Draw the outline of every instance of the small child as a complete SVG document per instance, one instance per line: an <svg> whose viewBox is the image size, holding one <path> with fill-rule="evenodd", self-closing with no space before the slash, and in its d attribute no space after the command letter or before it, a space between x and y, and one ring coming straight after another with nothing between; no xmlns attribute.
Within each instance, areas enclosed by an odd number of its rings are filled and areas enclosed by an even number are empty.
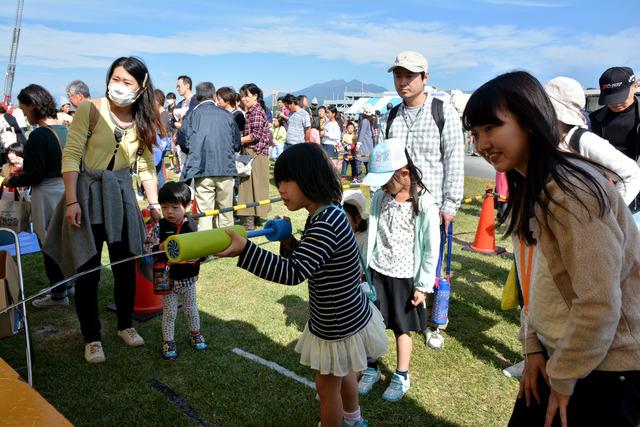
<svg viewBox="0 0 640 427"><path fill-rule="evenodd" d="M190 331L191 346L199 352L209 348L200 332L200 321L196 298L196 284L200 267L200 261L175 264L168 264L168 278L170 291L163 296L163 313L162 317L163 341L162 357L166 360L173 360L177 358L176 344L174 340L174 330L178 307L181 303L186 316ZM159 222L159 238L160 244L154 247L152 251L164 250L167 238L176 234L183 234L197 231L197 222L185 216L186 211L191 203L191 190L185 183L169 181L159 190L158 199L161 206L163 217ZM167 261L166 255L162 254L157 256L156 260Z"/></svg>
<svg viewBox="0 0 640 427"><path fill-rule="evenodd" d="M432 293L435 281L440 238L439 226L440 222L438 206L421 181L421 173L412 162L406 151L404 141L397 139L389 139L374 147L369 165L370 169L363 182L372 187L381 187L372 195L365 263L370 270L372 281L378 297L376 304L380 309L388 329L392 330L396 338L397 358L396 370L382 397L388 401L399 401L410 387L410 380L408 372L412 349L412 339L410 333L424 331L426 323L425 293ZM359 383L360 395L366 395L380 378L377 362L370 363Z"/></svg>
<svg viewBox="0 0 640 427"><path fill-rule="evenodd" d="M7 149L7 162L2 167L0 171L0 183L4 183L4 180L14 176L22 175L23 169L23 155L24 149L22 144L18 143L12 143ZM25 187L7 187L1 184L0 188L1 198L4 200L9 200L11 201L18 200L24 191Z"/></svg>
<svg viewBox="0 0 640 427"><path fill-rule="evenodd" d="M316 387L320 400L321 426L365 426L366 422L361 416L358 398L356 372L366 369L368 357L376 359L387 351L387 339L381 315L360 290L360 265L356 242L347 217L339 204L341 200L341 185L333 167L320 146L315 144L295 144L284 151L275 163L274 173L275 183L286 207L293 212L303 208L310 212L300 241L291 237L281 243L281 257L263 249L232 231L226 231L232 238L231 246L217 256L239 256L238 265L264 279L287 285L296 285L308 279L309 297L309 319L295 349L301 356L300 362L316 371Z"/></svg>
<svg viewBox="0 0 640 427"><path fill-rule="evenodd" d="M359 248L360 254L366 254L366 244L368 224L368 213L365 212L366 203L363 194L357 190L347 190L343 192L342 204L355 236Z"/></svg>
<svg viewBox="0 0 640 427"><path fill-rule="evenodd" d="M282 153L286 139L287 132L286 128L282 124L279 118L275 117L273 120L272 132L273 140L273 145L271 149L271 159L275 161L279 156Z"/></svg>
<svg viewBox="0 0 640 427"><path fill-rule="evenodd" d="M342 177L346 179L347 169L347 165L350 164L351 166L352 182L359 182L358 180L360 173L359 163L356 157L359 151L360 144L357 140L357 136L354 122L347 122L346 131L343 135L342 141L344 157L342 165Z"/></svg>

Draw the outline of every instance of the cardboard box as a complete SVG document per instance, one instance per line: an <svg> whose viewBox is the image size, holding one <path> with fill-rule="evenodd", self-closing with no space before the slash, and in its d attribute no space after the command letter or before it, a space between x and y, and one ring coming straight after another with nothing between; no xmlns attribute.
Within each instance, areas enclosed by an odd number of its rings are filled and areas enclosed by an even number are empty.
<svg viewBox="0 0 640 427"><path fill-rule="evenodd" d="M12 257L5 251L0 251L0 309L3 309L19 300L19 278L17 266ZM11 336L17 333L20 328L21 320L20 312L17 308L13 308L6 313L0 314L0 338Z"/></svg>

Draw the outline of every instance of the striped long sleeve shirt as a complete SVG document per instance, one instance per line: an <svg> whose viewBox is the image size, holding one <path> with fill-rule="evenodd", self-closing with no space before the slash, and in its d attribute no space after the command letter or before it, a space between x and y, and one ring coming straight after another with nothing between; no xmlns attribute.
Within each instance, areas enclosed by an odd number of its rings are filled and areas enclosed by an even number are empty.
<svg viewBox="0 0 640 427"><path fill-rule="evenodd" d="M330 341L345 339L358 332L368 323L372 314L368 301L359 286L360 270L357 244L350 225L343 211L338 206L330 206L312 218L308 219L300 241L296 242L291 253L280 256L265 250L248 241L238 261L238 266L264 279L286 285L297 285L308 278L310 318L308 324L310 332L323 340Z"/></svg>

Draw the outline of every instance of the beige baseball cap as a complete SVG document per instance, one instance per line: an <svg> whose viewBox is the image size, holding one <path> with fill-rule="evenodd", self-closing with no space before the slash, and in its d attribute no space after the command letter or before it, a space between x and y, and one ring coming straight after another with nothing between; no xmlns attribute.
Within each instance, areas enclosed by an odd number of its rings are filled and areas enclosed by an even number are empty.
<svg viewBox="0 0 640 427"><path fill-rule="evenodd" d="M423 55L418 52L414 51L403 51L396 56L394 63L388 70L388 72L392 72L396 67L400 67L416 73L423 72L428 72L428 63L426 59Z"/></svg>

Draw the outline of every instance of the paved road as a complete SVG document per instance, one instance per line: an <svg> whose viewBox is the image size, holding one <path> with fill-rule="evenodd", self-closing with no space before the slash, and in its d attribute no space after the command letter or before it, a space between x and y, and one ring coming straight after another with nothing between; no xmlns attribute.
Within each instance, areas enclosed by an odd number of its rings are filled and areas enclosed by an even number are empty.
<svg viewBox="0 0 640 427"><path fill-rule="evenodd" d="M465 155L465 176L469 176L478 177L489 179L495 179L495 169L485 160L481 157L477 156L471 156Z"/></svg>

